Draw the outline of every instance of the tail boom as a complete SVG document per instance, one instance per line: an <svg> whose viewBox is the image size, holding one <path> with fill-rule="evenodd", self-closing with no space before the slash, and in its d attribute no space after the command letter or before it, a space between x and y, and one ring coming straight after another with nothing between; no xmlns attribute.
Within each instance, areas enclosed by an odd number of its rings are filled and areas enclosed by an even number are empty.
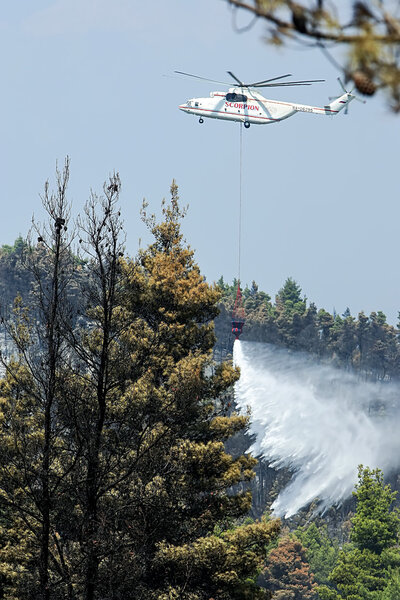
<svg viewBox="0 0 400 600"><path fill-rule="evenodd" d="M329 115L335 115L345 108L354 98L354 96L348 93L345 93L328 104L323 107L316 107L304 105L292 105L293 110L297 112L304 112L316 114Z"/></svg>

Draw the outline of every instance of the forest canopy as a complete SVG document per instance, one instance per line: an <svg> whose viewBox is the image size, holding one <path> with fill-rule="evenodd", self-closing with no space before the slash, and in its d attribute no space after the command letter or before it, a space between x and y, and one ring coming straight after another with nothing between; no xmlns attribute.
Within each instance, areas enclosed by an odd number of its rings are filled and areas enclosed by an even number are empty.
<svg viewBox="0 0 400 600"><path fill-rule="evenodd" d="M272 302L270 295L260 290L254 280L250 286L246 286L242 293L246 315L246 322L241 339L269 343L314 355L317 360L323 359L338 367L350 369L363 374L366 378L374 381L398 378L400 374L400 341L397 328L387 323L386 315L381 311L373 312L368 316L362 310L357 317L352 316L348 307L343 314L330 313L323 308L318 309L316 305L303 296L301 287L293 278L288 277ZM236 295L237 281L230 285L221 277L217 284L222 293L221 317L216 320L217 341L217 350L225 344L229 334L229 326L228 319L233 307Z"/></svg>
<svg viewBox="0 0 400 600"><path fill-rule="evenodd" d="M360 466L353 502L317 518L312 505L283 523L270 517L268 507L291 476L287 469L278 470L247 452L251 442L246 434L250 415L236 413L233 387L240 373L232 364L231 313L239 282L208 284L180 230L186 212L181 208L176 183L172 183L169 200L163 203L159 220L144 205L140 215L153 240L133 258L126 255L119 199L121 181L114 173L104 185L102 194L90 194L83 215L73 223L68 198L69 159L56 175L56 192L46 182L43 200L48 219L44 227L34 222L30 236L0 249L0 283L2 290L2 373L0 387L0 598L7 600L119 600L133 598L140 600L305 600L395 600L400 597L399 517L396 494L378 469ZM316 361L325 361L347 370L357 370L365 379L391 381L399 376L399 334L381 311L353 316L347 308L342 315L331 314L307 299L299 283L289 276L273 299L254 282L242 290L246 319L243 338L310 353Z"/></svg>

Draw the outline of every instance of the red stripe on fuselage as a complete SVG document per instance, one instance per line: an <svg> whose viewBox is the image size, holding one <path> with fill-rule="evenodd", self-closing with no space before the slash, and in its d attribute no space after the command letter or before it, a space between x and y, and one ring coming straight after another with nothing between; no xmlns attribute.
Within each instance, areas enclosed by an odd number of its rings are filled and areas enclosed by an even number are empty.
<svg viewBox="0 0 400 600"><path fill-rule="evenodd" d="M244 113L238 113L223 111L219 111L211 109L205 109L197 107L193 109L192 107L188 107L189 112L190 111L192 110L197 112L198 111L209 112L221 114L225 115L244 116L248 116L252 118L262 119L270 121L278 121L281 119L275 119L266 117L251 115ZM195 114L195 112L192 113Z"/></svg>

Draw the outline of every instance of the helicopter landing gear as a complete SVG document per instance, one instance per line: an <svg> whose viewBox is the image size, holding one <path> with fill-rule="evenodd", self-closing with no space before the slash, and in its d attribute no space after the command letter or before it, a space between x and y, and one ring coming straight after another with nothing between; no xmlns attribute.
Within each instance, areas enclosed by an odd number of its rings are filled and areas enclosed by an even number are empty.
<svg viewBox="0 0 400 600"><path fill-rule="evenodd" d="M199 119L199 123L201 124L204 123L204 120L201 116Z"/></svg>
<svg viewBox="0 0 400 600"><path fill-rule="evenodd" d="M248 129L250 126L250 122L244 122L244 127Z"/></svg>

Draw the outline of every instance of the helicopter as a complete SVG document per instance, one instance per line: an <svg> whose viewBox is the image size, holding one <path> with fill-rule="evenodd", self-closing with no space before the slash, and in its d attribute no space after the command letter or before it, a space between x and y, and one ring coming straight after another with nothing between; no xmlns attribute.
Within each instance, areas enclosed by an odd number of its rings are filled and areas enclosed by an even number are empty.
<svg viewBox="0 0 400 600"><path fill-rule="evenodd" d="M228 92L215 91L210 93L210 97L201 97L189 99L186 103L179 105L179 110L199 117L199 123L204 123L204 118L212 118L239 122L244 124L245 128L249 128L251 124L270 124L279 122L292 116L299 112L311 113L321 115L335 115L344 109L346 115L349 103L355 99L363 103L366 103L351 92L346 90L339 77L338 80L343 92L340 96L329 99L333 101L322 107L316 107L290 102L284 102L264 98L257 90L263 88L284 87L309 85L326 80L278 81L293 76L289 74L251 83L244 83L231 71L226 71L237 85L229 88ZM202 80L227 86L232 86L232 83L223 82L180 71L174 71L176 73Z"/></svg>

